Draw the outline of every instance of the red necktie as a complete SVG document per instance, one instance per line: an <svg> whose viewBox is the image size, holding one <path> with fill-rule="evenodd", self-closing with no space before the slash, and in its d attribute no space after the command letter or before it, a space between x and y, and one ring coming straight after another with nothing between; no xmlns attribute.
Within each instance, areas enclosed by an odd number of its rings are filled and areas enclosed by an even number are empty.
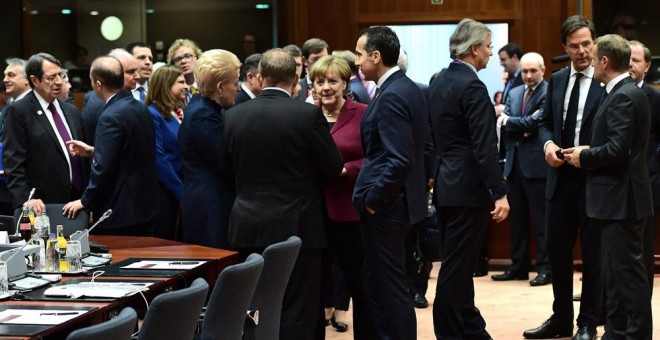
<svg viewBox="0 0 660 340"><path fill-rule="evenodd" d="M525 108L528 101L533 91L531 87L528 87L525 93L523 100L521 111L521 116L524 116L525 114Z"/></svg>

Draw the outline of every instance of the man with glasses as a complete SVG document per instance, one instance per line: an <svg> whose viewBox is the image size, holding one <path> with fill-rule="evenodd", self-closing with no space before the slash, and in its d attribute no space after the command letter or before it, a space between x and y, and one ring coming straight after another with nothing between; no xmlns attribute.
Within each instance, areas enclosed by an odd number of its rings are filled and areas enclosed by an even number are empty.
<svg viewBox="0 0 660 340"><path fill-rule="evenodd" d="M194 41L187 39L177 39L168 50L167 63L178 67L182 70L186 83L189 87L186 96L185 102L188 103L192 95L196 93L198 85L194 76L193 71L197 60L202 53L202 51Z"/></svg>
<svg viewBox="0 0 660 340"><path fill-rule="evenodd" d="M62 94L63 76L60 62L50 54L38 53L29 58L25 70L30 85L33 90L23 99L7 108L3 141L3 163L7 178L7 186L13 196L12 204L15 208L27 203L38 214L46 209L44 203L63 203L80 198L84 188L85 176L84 162L78 157L70 156L65 143L72 139L81 139L83 135L81 116L73 106L56 99ZM37 188L31 201L26 201L32 188Z"/></svg>

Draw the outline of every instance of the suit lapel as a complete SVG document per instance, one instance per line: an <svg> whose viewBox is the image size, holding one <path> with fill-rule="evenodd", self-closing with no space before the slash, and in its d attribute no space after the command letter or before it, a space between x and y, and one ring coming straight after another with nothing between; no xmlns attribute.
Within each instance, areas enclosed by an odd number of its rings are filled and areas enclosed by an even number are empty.
<svg viewBox="0 0 660 340"><path fill-rule="evenodd" d="M601 92L605 90L599 81L593 78L590 86L587 98L585 104L583 112L582 121L583 123L588 121L590 115L592 114L594 107L598 105L601 98Z"/></svg>
<svg viewBox="0 0 660 340"><path fill-rule="evenodd" d="M558 77L557 86L556 84L557 90L553 92L553 98L550 99L553 100L554 117L555 121L553 125L559 129L554 132L559 132L559 137L555 137L560 139L561 133L563 128L563 124L564 100L566 94L570 72L570 68L565 68L562 72Z"/></svg>
<svg viewBox="0 0 660 340"><path fill-rule="evenodd" d="M49 121L47 115L47 111L42 108L39 101L33 93L31 93L30 101L32 99L33 114L42 127L45 132L50 136L52 141L58 146L57 148L61 156L65 156L61 150L61 146L55 131Z"/></svg>
<svg viewBox="0 0 660 340"><path fill-rule="evenodd" d="M608 106L609 102L613 96L612 95L619 89L624 85L630 82L632 82L632 78L628 77L627 77L618 82L612 89L605 99L599 106L596 114L594 117L594 121L596 121L601 113L605 110L603 109ZM600 97L599 95L599 99L600 101ZM605 89L602 90L605 91Z"/></svg>
<svg viewBox="0 0 660 340"><path fill-rule="evenodd" d="M329 133L333 134L344 126L354 117L355 113L356 105L351 101L346 100L344 106L341 110L337 120Z"/></svg>
<svg viewBox="0 0 660 340"><path fill-rule="evenodd" d="M532 93L525 107L525 110L524 115L526 116L534 112L532 111L531 111L537 104L545 94L541 95L544 91L543 91L546 85L547 87L547 83L543 80Z"/></svg>

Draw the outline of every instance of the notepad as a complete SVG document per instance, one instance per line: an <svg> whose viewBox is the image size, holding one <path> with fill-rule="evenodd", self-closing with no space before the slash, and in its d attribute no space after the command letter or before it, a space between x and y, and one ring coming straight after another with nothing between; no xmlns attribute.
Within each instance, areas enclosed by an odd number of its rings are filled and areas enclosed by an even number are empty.
<svg viewBox="0 0 660 340"><path fill-rule="evenodd" d="M68 309L64 310L58 309L8 309L0 312L0 324L22 324L45 325L57 325L63 323L86 313L89 310L74 310Z"/></svg>
<svg viewBox="0 0 660 340"><path fill-rule="evenodd" d="M140 269L163 270L185 270L192 269L205 263L207 261L193 260L141 260L119 268L124 269Z"/></svg>
<svg viewBox="0 0 660 340"><path fill-rule="evenodd" d="M51 287L44 291L44 296L51 297L69 297L73 299L81 297L114 298L119 298L133 295L141 291L148 290L148 287L154 283L150 282L81 282L83 283L64 284Z"/></svg>

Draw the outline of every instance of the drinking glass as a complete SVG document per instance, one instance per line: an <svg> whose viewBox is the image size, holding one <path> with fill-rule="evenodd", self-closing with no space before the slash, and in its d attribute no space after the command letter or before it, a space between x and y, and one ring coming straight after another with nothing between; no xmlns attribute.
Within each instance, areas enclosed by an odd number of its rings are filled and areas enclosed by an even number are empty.
<svg viewBox="0 0 660 340"><path fill-rule="evenodd" d="M82 272L82 261L81 246L80 241L67 241L66 257L68 264L68 272Z"/></svg>

